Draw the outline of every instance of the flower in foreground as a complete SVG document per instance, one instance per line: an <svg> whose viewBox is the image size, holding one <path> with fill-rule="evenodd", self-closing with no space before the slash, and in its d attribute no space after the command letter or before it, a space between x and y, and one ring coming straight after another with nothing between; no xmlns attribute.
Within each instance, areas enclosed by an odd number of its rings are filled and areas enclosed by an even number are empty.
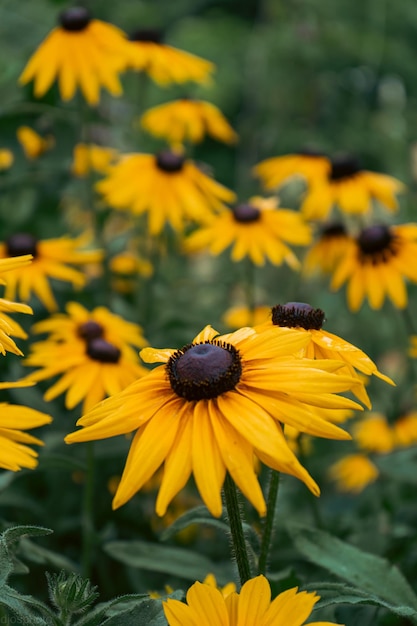
<svg viewBox="0 0 417 626"><path fill-rule="evenodd" d="M137 431L133 439L121 481L113 501L113 507L118 508L134 496L164 463L164 472L156 503L157 515L164 515L171 500L184 487L192 473L203 501L214 516L220 516L222 511L221 490L227 470L240 489L262 516L266 513L266 506L254 467L254 454L269 467L295 476L301 480L318 496L319 488L288 447L280 423L289 423L310 434L337 439L350 438L346 432L321 418L315 411L316 406L335 408L359 408L356 402L334 394L350 389L357 382L353 378L332 373L339 363L296 358L293 354L303 349L309 339L306 334L285 332L258 335L250 328L243 328L233 333L221 336L208 325L189 344L178 350L145 348L140 353L143 360L150 363L164 363L119 393L101 403L76 423L84 428L66 436L67 443L101 439Z"/></svg>
<svg viewBox="0 0 417 626"><path fill-rule="evenodd" d="M232 261L237 262L248 256L254 264L261 266L268 260L275 265L280 265L285 262L293 269L298 269L300 264L296 256L287 244L300 245L308 245L311 240L311 232L309 227L297 212L286 209L277 209L277 198L270 198L252 197L247 204L240 204L232 209L222 212L217 216L206 226L201 227L189 236L184 243L184 251L192 253L207 249L211 255L220 255L227 247L232 246L231 255Z"/></svg>
<svg viewBox="0 0 417 626"><path fill-rule="evenodd" d="M24 468L32 469L36 467L38 463L37 459L38 453L30 447L31 444L44 446L43 441L24 431L51 423L52 419L49 415L28 407L0 402L0 467L7 470L14 471L18 471ZM27 382L19 381L14 383L6 382L0 384L0 389L4 389L29 386L33 385L33 382Z"/></svg>
<svg viewBox="0 0 417 626"><path fill-rule="evenodd" d="M180 145L188 140L192 143L198 143L202 141L206 134L219 141L229 144L237 142L237 135L219 109L210 102L188 98L181 99L162 104L147 110L140 120L142 127L154 136L165 139L173 146Z"/></svg>
<svg viewBox="0 0 417 626"><path fill-rule="evenodd" d="M90 105L98 105L100 97L100 88L104 86L113 96L119 96L122 92L118 74L126 68L128 52L128 44L125 34L115 26L93 18L88 10L82 7L72 7L63 11L59 17L59 26L53 29L31 57L18 80L23 86L33 80L35 97L42 97L48 90L56 78L59 82L59 89L62 100L67 101L72 99L78 86Z"/></svg>
<svg viewBox="0 0 417 626"><path fill-rule="evenodd" d="M233 592L224 597L220 590L208 584L197 582L188 589L186 597L187 604L170 598L163 602L165 616L170 626L302 626L309 617L315 605L320 598L315 592L299 592L297 587L284 591L271 601L271 590L268 580L262 575L246 581L239 593ZM310 626L338 626L334 623L321 622L309 622Z"/></svg>
<svg viewBox="0 0 417 626"><path fill-rule="evenodd" d="M135 153L125 155L110 171L107 178L97 183L96 187L109 205L119 210L130 211L136 216L148 212L148 226L150 235L158 235L166 223L170 223L174 230L182 233L184 221L207 222L212 218L213 211L217 212L225 208L225 202L234 202L235 194L199 169L193 161L176 152L165 150L156 155Z"/></svg>
<svg viewBox="0 0 417 626"><path fill-rule="evenodd" d="M212 62L164 43L161 32L153 29L140 29L133 32L130 37L129 67L134 70L147 72L150 78L163 87L173 83L184 83L190 81L206 84L210 84L211 76L216 67Z"/></svg>
<svg viewBox="0 0 417 626"><path fill-rule="evenodd" d="M369 376L374 375L388 383L394 385L393 381L379 371L375 363L360 349L336 335L322 329L326 314L320 308L313 308L310 304L299 302L289 302L283 305L278 304L271 308L271 319L256 327L256 331L260 333L267 331L274 327L278 329L286 328L293 332L307 335L309 339L305 347L304 355L309 358L316 359L329 359L342 361L344 365L336 374L349 375L357 379L357 384L351 389L358 399L370 409L370 401L364 387L363 375Z"/></svg>
<svg viewBox="0 0 417 626"><path fill-rule="evenodd" d="M307 184L311 184L315 180L324 176L328 170L328 159L324 153L313 150L307 148L296 153L282 156L268 158L254 167L253 171L256 176L260 178L265 188L270 190L275 189L295 177L301 177L306 180Z"/></svg>
<svg viewBox="0 0 417 626"><path fill-rule="evenodd" d="M11 336L23 339L27 337L26 333L17 322L10 317L8 313L22 313L31 314L32 310L27 304L13 302L6 299L0 298L0 353L4 355L8 351L21 356L22 352L17 346ZM0 284L4 285L7 284L7 273L29 265L33 258L30 254L17 257L0 259Z"/></svg>
<svg viewBox="0 0 417 626"><path fill-rule="evenodd" d="M102 252L98 250L84 250L90 239L88 235L84 235L74 238L67 236L45 240L40 240L30 233L24 232L11 235L4 243L0 243L0 258L11 257L17 257L23 255L32 255L33 259L32 264L20 266L8 272L5 294L6 299L14 299L18 293L19 300L28 301L33 292L50 312L55 311L58 307L50 286L48 279L51 278L72 283L72 287L81 288L86 284L87 280L85 273L70 266L75 265L80 266L99 263L102 258Z"/></svg>
<svg viewBox="0 0 417 626"><path fill-rule="evenodd" d="M347 281L347 300L350 310L354 312L359 310L365 298L368 298L369 306L373 309L381 309L386 297L390 298L393 303L397 308L402 309L407 306L407 292L405 284L405 278L417 284L417 265L415 261L417 253L417 223L412 223L398 225L387 225L379 224L368 226L362 229L358 236L345 247L344 254L334 270L330 286L332 290L337 290Z"/></svg>
<svg viewBox="0 0 417 626"><path fill-rule="evenodd" d="M309 220L317 220L326 219L335 205L345 214L365 215L371 212L373 207L373 201L377 201L392 212L398 209L396 195L405 189L403 183L391 176L362 169L357 158L348 154L341 154L330 159L328 169L324 176L318 177L313 181L306 194L301 206L301 210L305 218Z"/></svg>
<svg viewBox="0 0 417 626"><path fill-rule="evenodd" d="M149 371L140 364L135 348L143 347L147 344L140 327L110 312L104 307L99 307L90 312L78 303L72 302L67 305L67 314L57 314L34 325L33 330L39 333L49 333L48 339L32 344L31 351L24 364L38 369L29 375L30 380L38 382L59 376L58 380L48 389L44 396L45 400L49 401L66 392L65 404L68 409L74 408L79 402L83 401L83 411L87 411L107 396L117 393Z"/></svg>

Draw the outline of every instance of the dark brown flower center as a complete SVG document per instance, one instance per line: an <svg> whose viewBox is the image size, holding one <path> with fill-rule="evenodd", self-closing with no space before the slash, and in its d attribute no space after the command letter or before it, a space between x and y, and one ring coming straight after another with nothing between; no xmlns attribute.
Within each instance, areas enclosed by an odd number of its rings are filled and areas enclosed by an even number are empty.
<svg viewBox="0 0 417 626"><path fill-rule="evenodd" d="M355 156L348 154L340 154L334 156L331 160L331 170L329 176L330 180L336 181L352 177L356 174L361 171L361 168L358 160Z"/></svg>
<svg viewBox="0 0 417 626"><path fill-rule="evenodd" d="M36 258L38 251L37 247L38 241L36 237L29 233L15 233L9 237L6 241L6 245L7 255L13 257L29 254L31 254Z"/></svg>
<svg viewBox="0 0 417 626"><path fill-rule="evenodd" d="M191 344L175 352L170 358L166 366L170 383L173 390L177 395L189 401L196 401L204 399L211 399L235 388L240 379L242 370L241 358L237 349L231 344L213 341L199 344Z"/></svg>
<svg viewBox="0 0 417 626"><path fill-rule="evenodd" d="M72 7L63 11L59 16L59 22L62 28L67 31L74 32L78 32L83 30L87 27L91 20L91 14L86 8L82 7Z"/></svg>
<svg viewBox="0 0 417 626"><path fill-rule="evenodd" d="M88 320L88 321L78 326L77 332L78 336L88 342L94 339L100 338L103 336L104 330L102 326L98 323L93 320Z"/></svg>
<svg viewBox="0 0 417 626"><path fill-rule="evenodd" d="M165 150L158 153L156 160L157 167L161 170L167 173L175 173L180 171L183 167L185 159L184 156L170 151L169 150Z"/></svg>
<svg viewBox="0 0 417 626"><path fill-rule="evenodd" d="M145 42L162 43L163 39L163 34L160 30L154 29L137 29L130 34L129 39L131 41Z"/></svg>
<svg viewBox="0 0 417 626"><path fill-rule="evenodd" d="M87 341L87 348L86 352L89 357L94 360L105 363L118 363L121 355L121 351L115 346L109 342L99 337Z"/></svg>
<svg viewBox="0 0 417 626"><path fill-rule="evenodd" d="M396 246L394 245L395 238L388 226L384 225L373 225L363 229L356 240L363 256L370 256L378 260L385 260L386 255L390 256L396 252Z"/></svg>
<svg viewBox="0 0 417 626"><path fill-rule="evenodd" d="M248 223L256 221L260 218L261 212L258 208L252 205L248 204L240 204L232 209L233 211L234 219L239 222L244 223Z"/></svg>
<svg viewBox="0 0 417 626"><path fill-rule="evenodd" d="M345 227L342 223L338 223L329 223L322 226L320 236L323 239L330 239L335 238L347 236L347 232Z"/></svg>
<svg viewBox="0 0 417 626"><path fill-rule="evenodd" d="M320 309L316 309L306 303L298 302L289 302L284 305L277 305L272 308L272 321L274 325L291 328L296 327L300 327L309 330L321 330L325 317L324 312Z"/></svg>

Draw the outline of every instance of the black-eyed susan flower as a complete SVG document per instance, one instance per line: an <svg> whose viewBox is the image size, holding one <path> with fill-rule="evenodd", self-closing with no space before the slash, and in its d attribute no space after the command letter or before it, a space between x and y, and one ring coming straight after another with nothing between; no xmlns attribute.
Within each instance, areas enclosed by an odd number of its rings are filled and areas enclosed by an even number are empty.
<svg viewBox="0 0 417 626"><path fill-rule="evenodd" d="M210 84L212 75L216 66L210 61L168 45L163 42L162 32L152 29L140 29L133 32L129 38L130 46L129 67L134 70L146 72L152 80L162 86L166 86L173 83L183 83L191 81L205 85Z"/></svg>
<svg viewBox="0 0 417 626"><path fill-rule="evenodd" d="M143 128L154 136L167 140L173 146L181 145L186 141L193 143L200 143L207 134L217 140L229 144L237 142L237 135L221 111L213 104L206 101L188 98L183 98L172 102L165 103L147 110L141 118L140 122Z"/></svg>
<svg viewBox="0 0 417 626"><path fill-rule="evenodd" d="M344 225L339 222L332 222L322 226L316 240L307 252L303 261L303 271L308 277L318 271L325 274L328 274L335 270L337 264L344 255L345 248L350 242L352 238L347 231Z"/></svg>
<svg viewBox="0 0 417 626"><path fill-rule="evenodd" d="M9 313L22 313L31 314L32 310L27 304L13 302L0 297L0 353L4 355L8 351L18 355L22 355L21 351L17 346L11 337L15 337L24 339L28 336L18 323L10 317ZM25 267L31 263L33 257L29 255L11 258L0 259L0 284L4 285L7 284L7 272Z"/></svg>
<svg viewBox="0 0 417 626"><path fill-rule="evenodd" d="M126 68L129 49L125 34L115 26L93 18L88 10L82 7L72 7L63 11L59 17L59 23L40 45L28 62L19 79L20 84L24 85L34 80L34 97L42 97L57 78L62 101L72 100L78 86L90 105L98 105L100 97L100 88L104 86L113 96L119 96L122 92L118 74Z"/></svg>
<svg viewBox="0 0 417 626"><path fill-rule="evenodd" d="M185 221L192 221L206 223L211 220L213 211L219 211L225 208L225 202L234 202L235 194L206 174L191 160L176 152L165 150L156 155L148 154L128 154L112 167L107 177L95 186L109 205L119 210L130 211L136 216L148 212L148 228L151 235L159 234L166 223L170 223L174 230L181 232Z"/></svg>
<svg viewBox="0 0 417 626"><path fill-rule="evenodd" d="M287 244L298 245L308 245L311 240L311 230L298 213L287 209L278 209L277 198L269 198L253 197L245 204L240 204L231 209L222 212L212 220L209 224L198 229L187 238L184 244L185 251L190 253L197 252L207 249L210 254L218 255L231 245L231 260L237 262L248 256L254 264L261 266L268 260L275 265L279 265L285 262L293 269L299 269L300 265L299 260Z"/></svg>
<svg viewBox="0 0 417 626"><path fill-rule="evenodd" d="M309 185L317 179L323 178L327 173L329 166L329 161L326 155L318 151L307 148L298 152L287 155L269 158L256 165L253 170L254 174L259 178L266 189L275 189L284 184L294 177L301 177Z"/></svg>
<svg viewBox="0 0 417 626"><path fill-rule="evenodd" d="M357 445L361 450L372 453L384 454L392 451L395 445L394 434L384 415L380 413L370 413L355 423L352 428L353 437Z"/></svg>
<svg viewBox="0 0 417 626"><path fill-rule="evenodd" d="M407 224L391 226L380 224L368 226L362 229L357 237L346 246L343 257L334 270L330 286L332 290L337 290L347 281L347 300L350 310L355 312L359 310L364 300L368 298L369 306L373 309L380 309L387 296L396 307L401 309L407 307L407 295L405 279L417 283L417 265L415 261L417 253L417 224Z"/></svg>
<svg viewBox="0 0 417 626"><path fill-rule="evenodd" d="M234 333L221 336L208 325L189 344L178 350L145 348L139 353L146 363L164 363L120 393L106 400L76 422L82 429L67 436L65 442L70 443L100 439L137 431L133 439L120 484L113 501L113 508L119 508L136 494L164 463L164 472L156 503L157 515L164 515L171 500L185 485L192 473L201 496L211 513L218 517L222 513L221 489L227 472L261 515L265 514L266 506L254 467L254 454L268 466L300 478L317 496L319 488L288 447L280 423L289 423L310 434L338 439L350 438L345 431L319 417L311 407L345 408L358 407L357 403L335 394L356 385L355 378L333 375L334 362L313 361L294 357L308 342L307 335L284 332L258 335L250 328L240 329Z"/></svg>
<svg viewBox="0 0 417 626"><path fill-rule="evenodd" d="M13 164L14 160L14 156L11 150L5 148L1 148L3 149L0 149L0 171L6 170L10 168Z"/></svg>
<svg viewBox="0 0 417 626"><path fill-rule="evenodd" d="M71 172L78 177L86 177L93 171L102 174L107 174L112 164L114 164L118 157L118 152L114 149L94 144L79 143L74 147L73 154L73 160L71 168Z"/></svg>
<svg viewBox="0 0 417 626"><path fill-rule="evenodd" d="M376 481L379 475L379 471L377 467L365 453L353 453L345 456L330 467L328 474L331 480L335 482L338 490L342 492L358 494L364 490L369 485Z"/></svg>
<svg viewBox="0 0 417 626"><path fill-rule="evenodd" d="M272 327L289 329L293 332L307 335L309 340L304 350L304 355L312 359L328 359L341 361L344 365L338 372L343 375L349 374L357 379L357 385L351 390L360 401L370 408L370 401L365 389L362 375L374 375L388 383L394 385L393 381L379 371L375 363L360 349L336 335L322 329L326 314L320 308L314 308L307 303L295 302L290 302L283 305L278 304L272 307L270 320L254 329L260 333L265 331L269 332Z"/></svg>
<svg viewBox="0 0 417 626"><path fill-rule="evenodd" d="M321 598L314 592L299 592L297 587L289 589L279 594L275 599L271 601L271 590L268 580L262 575L247 581L242 587L239 593L233 592L225 597L220 590L209 584L195 582L186 593L186 603L169 598L163 602L165 616L170 626L244 626L302 626L309 617L316 603ZM309 622L310 626L338 626L334 623L321 621L319 622Z"/></svg>
<svg viewBox="0 0 417 626"><path fill-rule="evenodd" d="M8 272L5 298L13 300L17 295L21 301L28 301L32 294L36 295L49 311L55 311L58 307L48 280L51 278L69 282L76 288L81 288L87 283L87 276L81 271L71 265L82 266L100 263L103 253L99 250L91 250L83 249L89 242L89 235L84 235L74 238L67 236L46 240L40 240L28 232L12 234L4 243L0 243L0 258L11 257L17 257L21 255L32 255L33 259L32 263L17 268Z"/></svg>
<svg viewBox="0 0 417 626"><path fill-rule="evenodd" d="M83 401L83 411L88 411L105 397L118 392L148 372L139 362L136 349L147 344L140 327L112 313L104 307L99 307L90 312L78 303L73 302L66 305L67 314L57 314L36 324L32 329L38 333L50 333L46 340L32 344L31 351L24 364L31 367L38 368L29 375L29 379L36 382L46 380L58 376L58 380L48 389L44 396L45 400L50 401L65 392L65 406L70 409L74 408L79 402Z"/></svg>
<svg viewBox="0 0 417 626"><path fill-rule="evenodd" d="M382 206L393 212L397 210L398 206L396 195L405 189L403 183L391 176L362 169L357 158L348 154L341 154L330 159L328 169L324 176L315 178L309 187L301 206L301 211L307 220L323 220L328 217L333 207L337 206L344 214L364 215L372 211L374 201L378 201Z"/></svg>
<svg viewBox="0 0 417 626"><path fill-rule="evenodd" d="M20 126L17 130L17 136L18 140L21 145L25 155L28 159L32 160L36 159L49 149L54 146L54 140L52 136L44 138L31 128L27 126Z"/></svg>
<svg viewBox="0 0 417 626"><path fill-rule="evenodd" d="M52 419L49 415L28 407L0 402L0 467L7 470L14 471L18 471L23 468L34 469L38 464L38 453L29 446L31 445L44 445L41 440L26 432L28 429L37 428L50 423ZM4 382L0 384L0 389L4 389L29 386L34 383L24 383L22 380L14 383Z"/></svg>

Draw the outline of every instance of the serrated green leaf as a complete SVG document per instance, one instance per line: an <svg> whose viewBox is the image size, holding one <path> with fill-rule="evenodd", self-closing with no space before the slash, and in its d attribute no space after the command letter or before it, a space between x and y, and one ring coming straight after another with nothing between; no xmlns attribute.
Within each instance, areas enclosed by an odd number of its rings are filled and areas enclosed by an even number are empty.
<svg viewBox="0 0 417 626"><path fill-rule="evenodd" d="M166 626L167 622L163 611L162 602L159 600L152 600L150 599L136 607L120 614L112 617L102 623L103 626L138 626L138 624L143 624L147 626Z"/></svg>
<svg viewBox="0 0 417 626"><path fill-rule="evenodd" d="M367 599L371 605L377 603L399 614L417 619L417 598L409 584L397 567L382 558L363 551L320 530L293 524L288 530L292 537L296 548L311 561L324 568L353 585L356 591L354 596L359 596L364 603Z"/></svg>
<svg viewBox="0 0 417 626"><path fill-rule="evenodd" d="M24 536L43 536L52 534L53 530L46 528L38 526L17 526L6 529L1 535L0 540L4 541L8 545L18 540Z"/></svg>
<svg viewBox="0 0 417 626"><path fill-rule="evenodd" d="M111 556L117 560L133 567L175 575L180 574L182 578L193 580L202 580L211 571L222 585L224 580L224 569L215 564L207 557L186 549L156 544L143 541L114 541L105 545L104 550Z"/></svg>

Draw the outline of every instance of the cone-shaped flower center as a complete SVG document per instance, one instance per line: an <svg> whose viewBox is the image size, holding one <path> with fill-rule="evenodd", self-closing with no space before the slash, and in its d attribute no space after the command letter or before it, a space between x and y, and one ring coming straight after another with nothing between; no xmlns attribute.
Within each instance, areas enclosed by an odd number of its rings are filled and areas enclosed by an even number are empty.
<svg viewBox="0 0 417 626"><path fill-rule="evenodd" d="M235 220L242 223L245 223L257 221L260 218L261 212L258 208L252 205L248 204L240 204L232 209Z"/></svg>
<svg viewBox="0 0 417 626"><path fill-rule="evenodd" d="M156 29L137 29L130 34L129 39L131 41L146 42L161 43L163 40L163 36L162 32Z"/></svg>
<svg viewBox="0 0 417 626"><path fill-rule="evenodd" d="M384 225L373 225L363 229L357 239L357 242L361 251L365 255L370 255L379 254L388 251L392 251L392 243L394 238L388 226Z"/></svg>
<svg viewBox="0 0 417 626"><path fill-rule="evenodd" d="M329 239L346 236L347 232L345 226L341 223L334 222L336 223L329 223L323 226L321 230L321 239Z"/></svg>
<svg viewBox="0 0 417 626"><path fill-rule="evenodd" d="M324 312L320 309L316 309L306 303L296 302L289 302L284 305L277 305L272 308L272 321L274 325L291 328L296 327L300 327L309 330L321 330L325 317Z"/></svg>
<svg viewBox="0 0 417 626"><path fill-rule="evenodd" d="M167 173L173 173L181 171L183 167L185 159L184 156L167 150L163 151L159 152L156 158L156 164L159 169Z"/></svg>
<svg viewBox="0 0 417 626"><path fill-rule="evenodd" d="M76 32L84 30L87 27L91 20L91 14L86 8L82 7L72 7L65 10L60 14L59 18L59 22L63 29L67 31Z"/></svg>
<svg viewBox="0 0 417 626"><path fill-rule="evenodd" d="M88 321L78 326L77 332L78 336L88 342L94 339L101 338L103 335L104 330L102 326L98 323L93 320L88 320Z"/></svg>
<svg viewBox="0 0 417 626"><path fill-rule="evenodd" d="M87 342L87 355L94 360L99 361L105 363L118 363L121 355L121 351L115 346L109 342L99 337L97 337Z"/></svg>
<svg viewBox="0 0 417 626"><path fill-rule="evenodd" d="M237 349L230 344L213 341L199 344L191 344L175 352L170 358L167 364L167 370L170 383L173 390L177 395L189 401L215 398L220 395L235 388L240 379L242 368L241 360Z"/></svg>
<svg viewBox="0 0 417 626"><path fill-rule="evenodd" d="M330 179L334 181L348 178L353 176L362 170L361 169L358 159L355 156L347 154L342 154L336 155L331 159L331 170L329 175Z"/></svg>
<svg viewBox="0 0 417 626"><path fill-rule="evenodd" d="M37 247L38 239L29 233L16 233L7 238L6 243L7 255L13 257L29 254L32 254L35 258L38 252Z"/></svg>

